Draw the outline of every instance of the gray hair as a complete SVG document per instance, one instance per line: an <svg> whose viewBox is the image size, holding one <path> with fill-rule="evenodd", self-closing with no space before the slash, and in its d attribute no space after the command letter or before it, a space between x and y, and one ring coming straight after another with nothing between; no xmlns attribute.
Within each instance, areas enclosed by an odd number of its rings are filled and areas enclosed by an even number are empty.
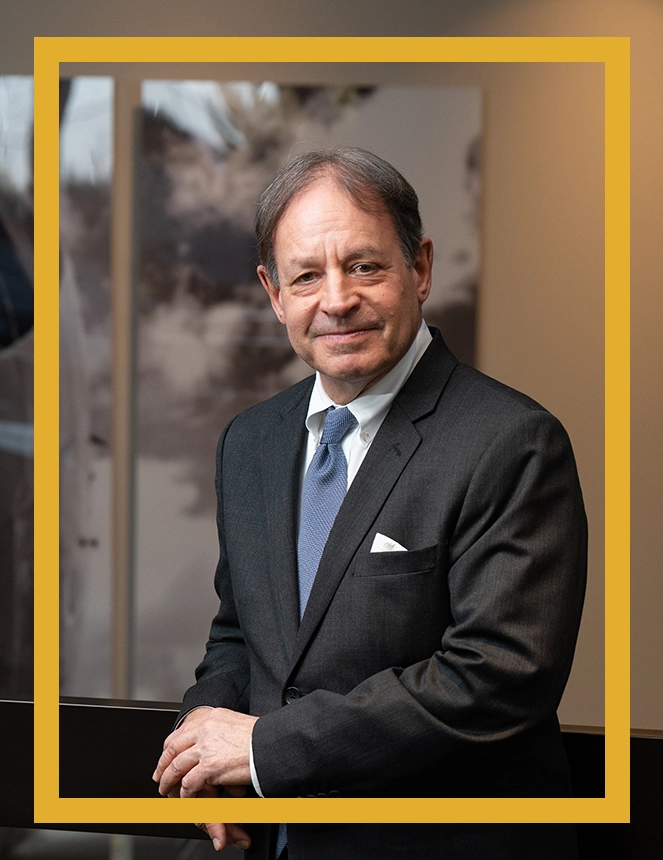
<svg viewBox="0 0 663 860"><path fill-rule="evenodd" d="M279 286L274 249L274 239L279 222L293 199L322 177L329 176L343 189L360 209L373 214L388 213L393 222L406 265L411 267L416 258L423 236L418 197L410 183L389 163L368 151L357 148L338 148L305 153L288 163L277 175L262 195L259 203L255 224L260 259L274 285Z"/></svg>

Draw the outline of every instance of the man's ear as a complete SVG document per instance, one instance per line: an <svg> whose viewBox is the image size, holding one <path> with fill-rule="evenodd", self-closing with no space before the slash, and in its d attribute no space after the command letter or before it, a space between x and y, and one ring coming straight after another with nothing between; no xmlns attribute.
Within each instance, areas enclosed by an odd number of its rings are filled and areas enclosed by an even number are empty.
<svg viewBox="0 0 663 860"><path fill-rule="evenodd" d="M257 269L258 275L262 284L269 296L272 307L279 321L285 325L285 316L282 305L281 298L281 292L280 288L274 285L270 278L266 268L261 264Z"/></svg>
<svg viewBox="0 0 663 860"><path fill-rule="evenodd" d="M433 259L434 254L432 241L429 237L424 237L421 243L416 257L412 267L416 276L417 293L420 304L424 302L428 296L431 288Z"/></svg>

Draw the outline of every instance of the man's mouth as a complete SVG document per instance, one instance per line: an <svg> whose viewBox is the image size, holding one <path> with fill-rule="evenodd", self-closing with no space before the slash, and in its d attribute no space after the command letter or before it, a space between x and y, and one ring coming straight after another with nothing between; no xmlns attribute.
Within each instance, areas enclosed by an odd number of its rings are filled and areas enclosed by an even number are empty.
<svg viewBox="0 0 663 860"><path fill-rule="evenodd" d="M354 327L351 329L344 329L314 332L312 337L324 337L344 339L351 339L360 337L369 333L377 329L377 326L364 326L362 327Z"/></svg>

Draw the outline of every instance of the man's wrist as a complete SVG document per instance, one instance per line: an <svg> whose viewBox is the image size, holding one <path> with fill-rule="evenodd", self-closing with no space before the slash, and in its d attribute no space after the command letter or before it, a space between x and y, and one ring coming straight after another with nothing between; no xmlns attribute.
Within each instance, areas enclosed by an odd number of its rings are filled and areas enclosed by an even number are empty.
<svg viewBox="0 0 663 860"><path fill-rule="evenodd" d="M212 710L213 706L200 705L193 708L180 717L175 726L174 730L178 729L189 716L191 714L195 711L202 709L208 709Z"/></svg>

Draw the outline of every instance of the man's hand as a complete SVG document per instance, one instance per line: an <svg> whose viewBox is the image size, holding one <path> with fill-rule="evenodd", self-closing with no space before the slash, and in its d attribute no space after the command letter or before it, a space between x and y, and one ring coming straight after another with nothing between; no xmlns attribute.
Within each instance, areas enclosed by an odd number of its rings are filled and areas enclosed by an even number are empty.
<svg viewBox="0 0 663 860"><path fill-rule="evenodd" d="M159 783L159 792L165 796L196 797L205 792L206 786L250 786L249 751L253 727L258 718L222 708L206 709L194 710L177 729L166 738L163 751L152 778Z"/></svg>
<svg viewBox="0 0 663 860"><path fill-rule="evenodd" d="M251 844L251 840L247 832L236 824L200 823L195 826L205 831L212 840L215 850L220 851L228 845L241 850L247 850ZM214 797L218 795L218 789L208 785L198 796L203 797ZM246 787L234 787L230 786L228 791L232 796L241 797L246 793Z"/></svg>
<svg viewBox="0 0 663 860"><path fill-rule="evenodd" d="M244 851L249 848L251 844L250 838L246 832L242 828L237 825L231 824L198 824L197 826L208 834L212 840L215 850L220 851L228 845Z"/></svg>

